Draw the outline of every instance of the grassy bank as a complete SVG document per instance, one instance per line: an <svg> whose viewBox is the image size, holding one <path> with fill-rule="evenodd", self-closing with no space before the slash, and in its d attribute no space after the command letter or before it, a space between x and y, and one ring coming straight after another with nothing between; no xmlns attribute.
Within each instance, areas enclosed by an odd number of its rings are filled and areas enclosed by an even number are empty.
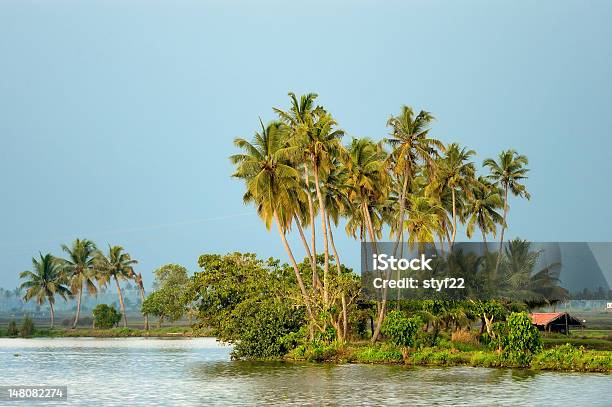
<svg viewBox="0 0 612 407"><path fill-rule="evenodd" d="M366 343L354 343L342 345L336 344L313 346L315 345L301 346L293 350L284 359L288 361L300 361L346 363L391 364L403 364L417 366L462 366L485 367L518 367L536 370L545 370L612 373L612 351L589 350L568 345L559 346L545 350L534 356L529 365L518 365L506 359L498 353L476 345L470 345L462 343L431 347L425 347L410 351L408 357L404 359L401 349L390 344L384 343L373 345Z"/></svg>
<svg viewBox="0 0 612 407"><path fill-rule="evenodd" d="M103 329L81 328L74 329L66 328L42 329L36 329L34 333L30 337L111 337L119 338L124 337L194 337L191 327L185 326L173 326L171 327L153 328L149 330L130 328L119 328ZM7 337L7 333L6 329L0 329L0 337ZM204 331L195 336L209 336L207 332Z"/></svg>

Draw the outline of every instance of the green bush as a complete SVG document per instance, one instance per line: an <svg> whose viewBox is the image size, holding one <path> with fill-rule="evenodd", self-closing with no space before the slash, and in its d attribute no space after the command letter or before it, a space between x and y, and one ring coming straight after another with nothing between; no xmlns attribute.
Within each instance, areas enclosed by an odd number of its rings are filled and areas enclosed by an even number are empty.
<svg viewBox="0 0 612 407"><path fill-rule="evenodd" d="M20 336L23 337L28 337L33 335L35 329L33 320L28 316L26 316L23 321L20 330Z"/></svg>
<svg viewBox="0 0 612 407"><path fill-rule="evenodd" d="M413 346L415 342L415 336L422 323L421 319L418 317L407 318L401 311L391 311L386 317L381 328L381 333L390 339L390 341L397 346L407 348Z"/></svg>
<svg viewBox="0 0 612 407"><path fill-rule="evenodd" d="M15 320L11 320L8 324L7 331L7 336L12 337L13 337L17 336L19 332Z"/></svg>
<svg viewBox="0 0 612 407"><path fill-rule="evenodd" d="M93 309L93 313L94 321L95 328L102 329L106 329L114 327L121 319L121 314L117 312L115 308L106 304L99 304Z"/></svg>
<svg viewBox="0 0 612 407"><path fill-rule="evenodd" d="M513 313L507 318L505 335L501 334L500 338L503 350L503 355L509 360L524 365L528 365L533 355L539 353L542 349L542 342L537 328L533 325L529 317L525 312Z"/></svg>

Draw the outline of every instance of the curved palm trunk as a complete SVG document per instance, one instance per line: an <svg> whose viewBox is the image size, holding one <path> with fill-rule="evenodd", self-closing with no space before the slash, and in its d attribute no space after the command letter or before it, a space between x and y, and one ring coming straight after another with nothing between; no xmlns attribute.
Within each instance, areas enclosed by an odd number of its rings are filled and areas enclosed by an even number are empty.
<svg viewBox="0 0 612 407"><path fill-rule="evenodd" d="M53 329L54 325L54 306L51 298L49 298L50 311L50 315L51 321L50 328Z"/></svg>
<svg viewBox="0 0 612 407"><path fill-rule="evenodd" d="M308 169L306 165L304 165L304 179L306 188L306 192L309 210L311 236L312 258L315 259L314 263L315 265L312 275L312 280L313 288L319 287L320 283L316 269L316 236L315 224L314 205L310 191L309 176Z"/></svg>
<svg viewBox="0 0 612 407"><path fill-rule="evenodd" d="M451 252L453 249L456 237L457 229L457 221L456 200L456 194L454 188L453 188L451 192L452 198L452 210L453 224L450 248L449 248Z"/></svg>
<svg viewBox="0 0 612 407"><path fill-rule="evenodd" d="M77 308L74 322L72 328L74 330L77 326L80 314L81 301L82 297L83 287L83 282L81 277L81 279L80 286L77 301Z"/></svg>
<svg viewBox="0 0 612 407"><path fill-rule="evenodd" d="M143 304L145 300L145 292L141 274L139 273L137 277L137 282L141 299L141 304ZM149 325L148 314L144 314L144 329L148 331L149 329Z"/></svg>
<svg viewBox="0 0 612 407"><path fill-rule="evenodd" d="M488 253L488 247L486 237L486 232L485 234L484 229L481 228L482 235L483 239L483 244L485 257Z"/></svg>
<svg viewBox="0 0 612 407"><path fill-rule="evenodd" d="M320 188L319 182L319 178L318 169L315 163L314 168L315 188L319 204L322 230L324 246L324 264L323 287L323 291L324 303L327 307L329 304L328 282L329 264L329 253L328 234L326 222L325 220L326 216L325 202L324 202Z"/></svg>
<svg viewBox="0 0 612 407"><path fill-rule="evenodd" d="M316 324L315 318L311 308L310 303L306 289L304 284L296 261L287 240L283 229L278 218L278 215L275 209L273 216L275 221L277 225L278 231L285 249L289 257L294 270L297 282L303 297L304 302L307 309L307 312L313 324Z"/></svg>
<svg viewBox="0 0 612 407"><path fill-rule="evenodd" d="M403 233L405 210L405 203L407 190L408 178L409 177L408 173L408 169L405 169L406 173L404 177L401 194L400 195L400 207L398 223L398 235L396 239L396 243L394 249L394 256L396 253L397 249L400 242L403 238Z"/></svg>
<svg viewBox="0 0 612 407"><path fill-rule="evenodd" d="M320 284L318 277L317 270L316 258L313 257L304 234L302 225L300 219L296 214L295 218L299 233L306 252L310 260L312 272L312 278L313 290Z"/></svg>
<svg viewBox="0 0 612 407"><path fill-rule="evenodd" d="M504 234L506 226L506 221L508 209L508 185L506 184L504 188L504 208L503 221L501 233L500 238L500 243L499 247L498 256L495 269L495 277L497 274L501 261L503 248Z"/></svg>
<svg viewBox="0 0 612 407"><path fill-rule="evenodd" d="M124 302L122 295L122 292L117 278L115 274L114 279L115 281L118 294L121 308L121 310L123 314L124 324L123 322L124 327L127 327L127 319Z"/></svg>
<svg viewBox="0 0 612 407"><path fill-rule="evenodd" d="M342 332L339 339L342 341L346 337L348 330L348 320L347 309L346 296L343 290L341 295L342 311L342 318L343 322L342 327ZM341 263L335 244L329 216L326 216L327 225L329 232L330 241L334 255L336 264L337 272L338 276L341 276Z"/></svg>
<svg viewBox="0 0 612 407"><path fill-rule="evenodd" d="M372 336L371 340L372 344L376 342L380 334L380 332L385 315L386 311L387 293L387 284L383 288L382 296L378 312L375 329ZM370 214L368 208L364 207L363 209L364 215L366 222L366 227L370 236L373 246L373 250L377 253L376 239Z"/></svg>

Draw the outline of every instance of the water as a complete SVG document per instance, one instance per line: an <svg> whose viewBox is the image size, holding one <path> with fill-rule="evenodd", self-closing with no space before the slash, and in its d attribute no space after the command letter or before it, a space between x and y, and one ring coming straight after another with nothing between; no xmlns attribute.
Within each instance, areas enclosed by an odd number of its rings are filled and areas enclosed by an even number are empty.
<svg viewBox="0 0 612 407"><path fill-rule="evenodd" d="M219 344L213 338L180 339L122 338L118 339L59 338L55 339L0 339L0 385L66 385L68 389L68 402L45 402L40 405L94 405L98 406L153 405L313 405L370 405L383 403L393 405L421 405L518 406L522 405L571 406L581 405L612 406L612 376L600 374L582 374L547 372L539 373L523 370L473 368L465 367L441 368L409 368L401 366L256 363L229 361L230 348ZM22 402L13 402L14 405L27 405Z"/></svg>

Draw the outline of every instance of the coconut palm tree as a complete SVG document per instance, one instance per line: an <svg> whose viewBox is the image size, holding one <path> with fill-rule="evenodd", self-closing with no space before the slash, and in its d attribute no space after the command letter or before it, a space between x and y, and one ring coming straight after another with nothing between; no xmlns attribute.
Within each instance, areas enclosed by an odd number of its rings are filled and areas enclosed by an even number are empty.
<svg viewBox="0 0 612 407"><path fill-rule="evenodd" d="M300 96L299 100L293 92L289 92L291 103L290 109L287 112L277 108L272 109L278 114L280 120L288 126L289 130L287 141L295 145L299 145L304 135L312 126L314 121L313 117L315 112L321 108L315 108L314 102L318 95L314 93L310 93ZM312 269L312 281L313 287L318 288L320 284L317 273L316 260L317 255L316 244L316 236L315 219L316 211L312 196L313 192L309 166L305 164L311 160L307 151L301 151L292 158L293 166L297 169L302 171L304 184L308 206L308 210L309 220L298 223L299 232L303 235L302 224L306 226L310 226L311 237L310 248L306 242L305 246L306 251L309 256Z"/></svg>
<svg viewBox="0 0 612 407"><path fill-rule="evenodd" d="M51 328L53 328L55 314L54 309L55 299L55 295L58 295L65 299L72 294L68 288L66 276L62 273L60 265L54 257L48 253L43 256L39 252L40 259L32 258L33 271L25 271L20 273L19 277L27 280L21 284L20 289L25 290L24 301L28 301L34 297L37 304L42 305L45 301L49 302L51 323Z"/></svg>
<svg viewBox="0 0 612 407"><path fill-rule="evenodd" d="M91 294L96 293L97 289L94 283L96 278L95 255L97 250L95 245L92 241L85 239L76 239L71 246L62 245L62 250L67 254L67 258L60 260L62 268L69 281L70 289L73 295L77 295L77 305L75 318L72 328L76 328L79 319L83 290L86 289Z"/></svg>
<svg viewBox="0 0 612 407"><path fill-rule="evenodd" d="M503 224L503 216L497 211L503 207L502 193L498 186L490 183L486 178L481 176L471 187L471 197L468 201L465 210L468 220L466 233L468 238L472 238L476 226L481 230L485 252L488 250L487 245L487 234L491 233L495 239L496 235L496 224Z"/></svg>
<svg viewBox="0 0 612 407"><path fill-rule="evenodd" d="M497 271L501 261L504 238L504 234L507 224L507 216L509 208L508 203L508 197L510 190L514 196L523 197L529 200L530 195L522 181L526 179L529 169L525 167L528 165L528 159L525 155L520 155L514 150L501 151L498 162L490 158L483 161L483 166L488 167L490 172L488 178L498 184L504 190L503 203L503 221L501 225L500 243L497 262L495 270Z"/></svg>
<svg viewBox="0 0 612 407"><path fill-rule="evenodd" d="M412 195L409 197L408 216L404 226L408 233L408 243L411 245L418 244L421 251L425 248L425 243L431 243L434 248L436 239L443 240L444 229L440 220L444 209L433 199L417 195Z"/></svg>
<svg viewBox="0 0 612 407"><path fill-rule="evenodd" d="M291 248L286 238L286 234L290 229L296 213L296 202L304 199L298 171L290 165L290 158L296 155L297 147L287 146L288 127L280 122L272 122L265 127L261 121L261 132L256 133L252 142L239 138L235 139L235 145L245 152L230 156L231 161L236 167L233 177L244 179L246 186L246 191L243 197L244 203L254 203L258 213L269 229L272 222L276 223L278 231L293 268L311 323L316 324L315 316L312 311L308 294Z"/></svg>
<svg viewBox="0 0 612 407"><path fill-rule="evenodd" d="M393 162L393 172L401 181L396 184L401 187L398 194L399 200L399 212L397 220L397 225L403 225L404 221L406 200L409 186L418 171L420 165L424 163L432 166L433 160L437 155L437 149L444 151L444 145L438 140L429 137L430 126L434 119L430 113L422 110L415 116L414 112L410 106L403 106L399 115L391 117L386 124L391 128L390 137L385 140L393 147L390 157ZM397 227L397 242L401 240L402 228Z"/></svg>
<svg viewBox="0 0 612 407"><path fill-rule="evenodd" d="M376 242L382 228L382 222L372 222L377 218L382 221L382 216L372 216L386 204L389 193L389 178L387 172L387 156L381 146L366 138L353 139L344 158L344 164L348 174L347 183L350 189L348 195L354 211L361 213L351 215L358 220L349 220L349 225L362 224L372 243L372 248L376 251ZM386 286L383 291L381 300L378 304L378 310L377 323L371 341L375 342L378 338L386 310L387 292Z"/></svg>
<svg viewBox="0 0 612 407"><path fill-rule="evenodd" d="M113 279L115 283L124 320L124 327L127 327L127 318L124 301L120 285L119 280L126 281L130 279L134 274L133 266L138 262L135 260L131 259L130 255L120 246L109 246L108 255L105 255L99 250L96 255L96 267L98 271L98 280L100 284L106 286Z"/></svg>
<svg viewBox="0 0 612 407"><path fill-rule="evenodd" d="M471 186L475 181L475 167L473 163L469 161L470 157L475 154L475 150L468 150L464 147L460 147L457 143L452 143L446 149L443 157L438 160L437 169L434 176L434 182L427 188L429 192L433 189L438 189L437 196L443 195L444 190L450 191L450 210L452 218L451 228L452 227L451 239L449 243L452 250L457 234L457 220L459 216L462 216L462 212L458 211L458 202L460 199L462 204L464 196L471 197Z"/></svg>

